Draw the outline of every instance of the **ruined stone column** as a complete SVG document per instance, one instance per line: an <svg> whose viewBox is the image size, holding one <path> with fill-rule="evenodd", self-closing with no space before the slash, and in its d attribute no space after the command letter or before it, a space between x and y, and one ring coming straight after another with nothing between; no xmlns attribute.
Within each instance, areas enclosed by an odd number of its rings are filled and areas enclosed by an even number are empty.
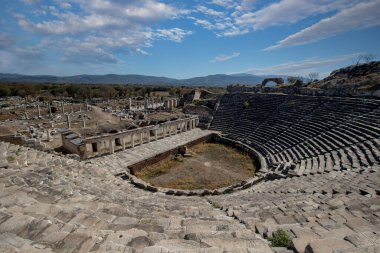
<svg viewBox="0 0 380 253"><path fill-rule="evenodd" d="M152 142L151 141L150 134L150 130L148 130L147 133L148 143Z"/></svg>
<svg viewBox="0 0 380 253"><path fill-rule="evenodd" d="M133 109L132 108L132 99L130 98L129 97L128 102L129 110Z"/></svg>
<svg viewBox="0 0 380 253"><path fill-rule="evenodd" d="M74 114L74 108L75 107L71 106L71 113Z"/></svg>
<svg viewBox="0 0 380 253"><path fill-rule="evenodd" d="M41 105L37 104L38 116L39 119L41 117L41 113L40 106Z"/></svg>
<svg viewBox="0 0 380 253"><path fill-rule="evenodd" d="M64 107L64 103L62 100L61 105L61 109L63 115L65 112Z"/></svg>
<svg viewBox="0 0 380 253"><path fill-rule="evenodd" d="M140 132L140 145L144 144L143 143L143 132Z"/></svg>
<svg viewBox="0 0 380 253"><path fill-rule="evenodd" d="M83 128L85 128L86 127L86 123L84 117L82 123Z"/></svg>
<svg viewBox="0 0 380 253"><path fill-rule="evenodd" d="M71 126L71 119L70 114L67 114L66 117L67 122L67 126L70 130Z"/></svg>
<svg viewBox="0 0 380 253"><path fill-rule="evenodd" d="M122 148L123 152L125 149L125 140L124 136L121 137Z"/></svg>
<svg viewBox="0 0 380 253"><path fill-rule="evenodd" d="M48 109L50 118L52 115L51 105L52 104L48 103Z"/></svg>
<svg viewBox="0 0 380 253"><path fill-rule="evenodd" d="M153 96L150 100L152 110L153 108L154 110L154 100Z"/></svg>
<svg viewBox="0 0 380 253"><path fill-rule="evenodd" d="M155 141L157 141L157 129L154 130L155 137Z"/></svg>
<svg viewBox="0 0 380 253"><path fill-rule="evenodd" d="M113 138L110 138L109 141L109 150L110 154L113 154L114 152L114 146L113 143L114 145L113 141L114 143Z"/></svg>
<svg viewBox="0 0 380 253"><path fill-rule="evenodd" d="M169 130L169 138L172 134L172 126L170 125L168 126Z"/></svg>
<svg viewBox="0 0 380 253"><path fill-rule="evenodd" d="M148 109L148 98L145 97L144 102L144 110L147 111Z"/></svg>
<svg viewBox="0 0 380 253"><path fill-rule="evenodd" d="M49 129L46 129L47 141L51 141L51 138Z"/></svg>
<svg viewBox="0 0 380 253"><path fill-rule="evenodd" d="M132 148L133 148L135 144L134 143L134 133L132 133L131 138L131 142Z"/></svg>

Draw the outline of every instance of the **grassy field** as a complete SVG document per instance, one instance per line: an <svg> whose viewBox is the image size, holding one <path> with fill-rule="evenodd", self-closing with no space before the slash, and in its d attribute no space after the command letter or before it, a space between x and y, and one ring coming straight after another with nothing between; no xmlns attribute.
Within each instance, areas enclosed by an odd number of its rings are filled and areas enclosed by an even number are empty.
<svg viewBox="0 0 380 253"><path fill-rule="evenodd" d="M248 155L240 153L234 149L221 144L209 143L204 143L191 148L190 151L193 155L192 157L185 157L178 159L167 159L145 168L135 175L155 186L180 189L214 189L230 185L236 183L253 176L255 172L255 168L251 159Z"/></svg>

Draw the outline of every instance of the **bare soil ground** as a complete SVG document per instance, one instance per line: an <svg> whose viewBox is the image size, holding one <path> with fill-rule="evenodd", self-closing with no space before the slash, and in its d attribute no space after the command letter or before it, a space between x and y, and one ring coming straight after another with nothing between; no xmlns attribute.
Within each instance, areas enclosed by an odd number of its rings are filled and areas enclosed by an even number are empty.
<svg viewBox="0 0 380 253"><path fill-rule="evenodd" d="M254 176L255 168L251 159L248 155L243 154L234 149L221 144L209 143L204 143L196 146L191 149L192 157L185 157L181 159L167 159L151 166L145 168L135 175L155 186L179 189L214 189L231 185Z"/></svg>

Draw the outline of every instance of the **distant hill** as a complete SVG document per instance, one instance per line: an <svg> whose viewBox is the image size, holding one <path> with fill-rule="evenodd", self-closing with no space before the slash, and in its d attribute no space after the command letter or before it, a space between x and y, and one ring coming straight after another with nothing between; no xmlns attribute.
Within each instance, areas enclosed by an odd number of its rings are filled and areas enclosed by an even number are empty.
<svg viewBox="0 0 380 253"><path fill-rule="evenodd" d="M329 89L346 89L365 90L369 91L374 90L380 90L380 61L374 61L368 63L353 65L339 69L334 71L327 77L321 80L313 82L307 86L310 88Z"/></svg>
<svg viewBox="0 0 380 253"><path fill-rule="evenodd" d="M99 75L86 75L66 76L36 75L30 75L10 74L6 73L2 74L0 72L0 82L19 82L42 83L60 83L83 84L130 84L153 85L167 85L206 86L226 86L230 84L258 84L262 82L262 80L268 77L282 77L285 79L287 78L283 76L260 76L248 74L235 74L229 75L223 74L211 75L186 79L177 79L162 77L139 75L119 75L115 74Z"/></svg>

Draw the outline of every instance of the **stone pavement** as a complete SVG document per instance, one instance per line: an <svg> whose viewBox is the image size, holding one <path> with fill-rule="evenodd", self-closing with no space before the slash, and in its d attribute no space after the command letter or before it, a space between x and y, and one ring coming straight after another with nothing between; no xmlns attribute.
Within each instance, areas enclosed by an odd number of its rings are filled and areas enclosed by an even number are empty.
<svg viewBox="0 0 380 253"><path fill-rule="evenodd" d="M198 139L208 135L212 133L216 133L216 131L206 130L202 130L197 128L190 131L185 132L148 143L131 148L124 151L120 151L110 155L95 158L88 160L88 164L94 164L92 165L102 166L108 169L111 174L115 175L126 172L127 167L131 165L162 153L175 148L181 145L185 145L190 142Z"/></svg>

